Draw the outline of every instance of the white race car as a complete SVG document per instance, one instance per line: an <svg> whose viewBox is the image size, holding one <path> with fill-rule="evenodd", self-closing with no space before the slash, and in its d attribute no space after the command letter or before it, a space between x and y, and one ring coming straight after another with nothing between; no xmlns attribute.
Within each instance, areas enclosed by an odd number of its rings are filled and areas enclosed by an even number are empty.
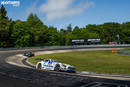
<svg viewBox="0 0 130 87"><path fill-rule="evenodd" d="M61 63L58 61L51 59L46 59L43 61L41 61L36 64L36 69L41 70L47 70L60 71L64 71L71 72L75 73L76 71L75 72L75 67L68 64Z"/></svg>

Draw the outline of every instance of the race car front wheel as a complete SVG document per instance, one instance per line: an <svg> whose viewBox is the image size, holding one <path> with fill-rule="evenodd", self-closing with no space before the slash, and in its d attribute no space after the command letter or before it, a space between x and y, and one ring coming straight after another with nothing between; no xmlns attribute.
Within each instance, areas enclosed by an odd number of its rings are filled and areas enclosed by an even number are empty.
<svg viewBox="0 0 130 87"><path fill-rule="evenodd" d="M54 71L60 71L60 65L56 65L54 69Z"/></svg>
<svg viewBox="0 0 130 87"><path fill-rule="evenodd" d="M41 70L41 63L39 63L37 69L40 70Z"/></svg>

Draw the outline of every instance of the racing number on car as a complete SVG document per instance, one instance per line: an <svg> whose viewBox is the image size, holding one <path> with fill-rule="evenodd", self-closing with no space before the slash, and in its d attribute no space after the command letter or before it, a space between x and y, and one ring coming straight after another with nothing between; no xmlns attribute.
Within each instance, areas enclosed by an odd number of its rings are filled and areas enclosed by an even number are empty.
<svg viewBox="0 0 130 87"><path fill-rule="evenodd" d="M52 66L52 62L48 60L49 61L44 62L44 66L47 68L50 68L48 67Z"/></svg>
<svg viewBox="0 0 130 87"><path fill-rule="evenodd" d="M48 61L45 61L43 65L46 67L47 67L48 63Z"/></svg>

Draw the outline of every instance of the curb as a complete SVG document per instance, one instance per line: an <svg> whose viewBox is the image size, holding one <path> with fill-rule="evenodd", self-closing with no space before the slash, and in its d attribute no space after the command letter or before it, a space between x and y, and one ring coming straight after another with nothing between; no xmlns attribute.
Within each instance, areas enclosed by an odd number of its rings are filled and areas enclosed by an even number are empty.
<svg viewBox="0 0 130 87"><path fill-rule="evenodd" d="M126 75L116 74L100 74L92 72L82 71L77 73L80 73L78 74L89 75L102 76L117 77L128 78L130 79L130 75Z"/></svg>
<svg viewBox="0 0 130 87"><path fill-rule="evenodd" d="M36 65L28 61L29 59L28 57L25 62L29 64L30 64L30 65L35 67Z"/></svg>

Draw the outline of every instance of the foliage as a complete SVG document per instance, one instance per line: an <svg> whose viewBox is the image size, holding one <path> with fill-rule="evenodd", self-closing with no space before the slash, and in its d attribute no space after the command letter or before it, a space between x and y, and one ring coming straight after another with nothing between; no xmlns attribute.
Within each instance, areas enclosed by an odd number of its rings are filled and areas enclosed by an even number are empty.
<svg viewBox="0 0 130 87"><path fill-rule="evenodd" d="M12 37L14 41L15 47L27 47L31 44L29 43L30 41L30 36L29 31L27 27L27 24L24 22L19 21L14 24L11 36Z"/></svg>
<svg viewBox="0 0 130 87"><path fill-rule="evenodd" d="M70 23L67 27L67 32L72 32L72 27Z"/></svg>
<svg viewBox="0 0 130 87"><path fill-rule="evenodd" d="M10 22L7 17L6 14L7 13L3 5L2 6L0 10L0 47L8 47L9 45L9 32L10 28L9 30L10 26Z"/></svg>
<svg viewBox="0 0 130 87"><path fill-rule="evenodd" d="M117 35L119 35L120 39L120 43L124 43L129 44L130 42L130 22L126 22L121 24L113 22L106 23L98 25L94 24L89 24L84 27L80 28L78 26L74 26L74 29L70 23L65 29L56 30L58 29L52 26L47 26L40 20L36 14L30 13L26 21L17 20L15 21L12 20L7 17L7 12L5 9L3 5L2 5L0 9L0 47L18 47L43 46L63 45L69 45L70 38L71 39L77 39L84 38L82 39L89 38L102 38L103 40L103 44L107 44L110 42L117 41Z"/></svg>
<svg viewBox="0 0 130 87"><path fill-rule="evenodd" d="M7 13L3 5L2 4L0 11L1 14L0 15L2 18L6 18L6 15Z"/></svg>

